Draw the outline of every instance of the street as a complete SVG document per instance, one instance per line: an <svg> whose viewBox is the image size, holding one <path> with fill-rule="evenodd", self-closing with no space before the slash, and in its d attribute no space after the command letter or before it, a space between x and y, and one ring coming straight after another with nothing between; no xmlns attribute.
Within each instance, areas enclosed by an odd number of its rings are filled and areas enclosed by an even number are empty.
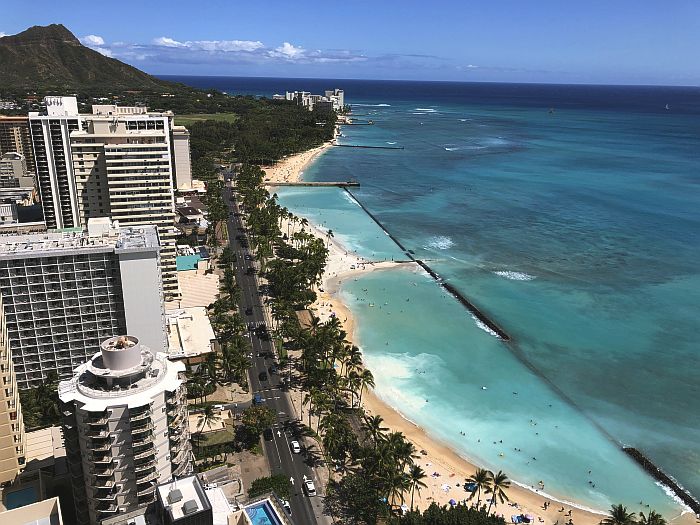
<svg viewBox="0 0 700 525"><path fill-rule="evenodd" d="M303 489L303 477L307 476L313 480L317 493L321 494L325 488L311 465L318 451L307 451L299 431L303 427L298 420L289 395L281 381L284 371L280 369L273 374L270 369L271 365L279 367L273 342L261 332L248 329L252 351L252 365L250 369L250 385L253 395L260 394L263 404L271 408L277 415L271 434L267 432L263 440L263 448L273 475L282 474L288 477L292 483L289 501L292 512L292 519L299 524L331 523L330 519L323 515L323 498L319 495L308 498ZM250 273L248 269L256 264L253 259L247 260L245 255L251 255L236 237L245 235L244 225L237 204L230 200L233 190L228 181L224 189L224 199L229 209L227 227L230 245L236 257L235 270L236 280L241 290L240 313L247 326L252 323L257 327L266 324L262 300L256 273ZM293 454L289 443L296 439L302 446L301 453ZM268 377L261 379L263 373Z"/></svg>

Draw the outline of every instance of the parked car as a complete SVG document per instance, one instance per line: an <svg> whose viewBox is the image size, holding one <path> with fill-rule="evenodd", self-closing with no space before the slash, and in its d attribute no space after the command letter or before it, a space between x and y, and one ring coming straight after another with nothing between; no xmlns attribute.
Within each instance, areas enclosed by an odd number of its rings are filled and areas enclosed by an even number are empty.
<svg viewBox="0 0 700 525"><path fill-rule="evenodd" d="M261 372L258 377L260 381L266 381L268 380L268 376L266 372Z"/></svg>
<svg viewBox="0 0 700 525"><path fill-rule="evenodd" d="M291 517L292 513L291 507L288 500L284 499L282 501L282 505L285 511L286 511Z"/></svg>

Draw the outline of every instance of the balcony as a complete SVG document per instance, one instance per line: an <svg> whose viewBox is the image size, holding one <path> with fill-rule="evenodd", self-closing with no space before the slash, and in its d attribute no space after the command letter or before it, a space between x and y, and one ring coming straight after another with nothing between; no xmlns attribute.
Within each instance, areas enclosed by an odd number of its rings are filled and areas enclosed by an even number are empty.
<svg viewBox="0 0 700 525"><path fill-rule="evenodd" d="M146 409L148 410L137 412L130 412L130 421L135 422L133 421L138 421L151 418L152 414L150 409Z"/></svg>
<svg viewBox="0 0 700 525"><path fill-rule="evenodd" d="M113 503L108 503L110 504L98 504L95 508L96 511L100 513L111 514L118 512L118 507L117 505Z"/></svg>
<svg viewBox="0 0 700 525"><path fill-rule="evenodd" d="M154 483L150 483L146 488L137 490L137 495L140 497L146 496L154 493L157 487L158 486Z"/></svg>
<svg viewBox="0 0 700 525"><path fill-rule="evenodd" d="M145 445L153 442L153 436L151 432L147 433L142 433L134 437L132 442L133 446Z"/></svg>
<svg viewBox="0 0 700 525"><path fill-rule="evenodd" d="M96 494L92 497L96 500L101 501L114 501L117 497L119 495L119 491L116 491L111 489L106 492L103 491L103 489L98 489Z"/></svg>
<svg viewBox="0 0 700 525"><path fill-rule="evenodd" d="M89 418L85 419L85 423L92 426L102 426L107 425L109 419L105 416L101 416L103 417L95 418Z"/></svg>
<svg viewBox="0 0 700 525"><path fill-rule="evenodd" d="M107 464L108 465L96 465L89 470L91 474L96 477L110 477L114 474L115 470L111 465Z"/></svg>
<svg viewBox="0 0 700 525"><path fill-rule="evenodd" d="M152 431L154 428L153 424L149 421L146 421L145 424L141 424L137 426L133 425L131 427L131 431L132 435L135 434L147 431Z"/></svg>
<svg viewBox="0 0 700 525"><path fill-rule="evenodd" d="M105 452L111 450L112 444L109 442L105 443L102 443L98 445L92 446L91 449L94 452Z"/></svg>
<svg viewBox="0 0 700 525"><path fill-rule="evenodd" d="M173 470L172 474L175 478L176 477L182 476L188 474L190 469L190 466L188 462L183 462L180 466Z"/></svg>
<svg viewBox="0 0 700 525"><path fill-rule="evenodd" d="M115 484L114 480L109 479L105 480L96 479L94 482L94 487L99 488L112 489L115 485Z"/></svg>
<svg viewBox="0 0 700 525"><path fill-rule="evenodd" d="M108 455L97 456L93 455L88 455L88 460L92 463L100 465L104 467L113 463L114 459L112 456Z"/></svg>
<svg viewBox="0 0 700 525"><path fill-rule="evenodd" d="M94 439L109 438L110 434L107 430L92 429L85 431L84 435L89 438Z"/></svg>
<svg viewBox="0 0 700 525"><path fill-rule="evenodd" d="M136 473L137 471L137 476L139 475L138 473L151 469L154 469L156 460L153 458L148 460L147 460L137 464L136 463L134 469Z"/></svg>
<svg viewBox="0 0 700 525"><path fill-rule="evenodd" d="M141 477L137 476L137 482L138 484L145 483L150 481L157 480L158 476L158 472L154 470L153 471L153 472L148 473Z"/></svg>
<svg viewBox="0 0 700 525"><path fill-rule="evenodd" d="M151 445L141 450L134 450L134 459L136 460L146 458L152 456L154 456L156 452L155 448Z"/></svg>

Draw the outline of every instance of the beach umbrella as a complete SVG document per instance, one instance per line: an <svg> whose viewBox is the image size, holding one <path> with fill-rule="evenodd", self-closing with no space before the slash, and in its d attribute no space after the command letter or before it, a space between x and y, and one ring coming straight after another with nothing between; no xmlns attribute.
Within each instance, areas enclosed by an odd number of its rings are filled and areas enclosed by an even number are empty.
<svg viewBox="0 0 700 525"><path fill-rule="evenodd" d="M455 499L450 499L449 502L449 504L453 506L457 505L457 503Z"/></svg>

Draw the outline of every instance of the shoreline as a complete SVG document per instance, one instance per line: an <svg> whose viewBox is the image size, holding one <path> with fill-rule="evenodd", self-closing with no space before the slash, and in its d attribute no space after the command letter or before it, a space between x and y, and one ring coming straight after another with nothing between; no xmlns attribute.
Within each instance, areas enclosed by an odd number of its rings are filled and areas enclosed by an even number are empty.
<svg viewBox="0 0 700 525"><path fill-rule="evenodd" d="M424 429L387 403L371 389L367 389L362 396L362 405L368 414L381 415L386 426L392 431L401 432L419 450L427 453L419 456L416 462L427 474L425 481L427 487L416 493L413 507L424 510L433 502L443 505L449 504L450 498L462 502L469 495L461 486L466 478L473 474L478 467L477 463L460 455L457 451L427 433ZM319 288L317 301L311 307L323 322L333 315L339 318L350 344L357 343L355 329L357 324L350 309L340 298L338 293L344 281L374 271L402 266L424 271L414 262L378 262L359 257L332 239L328 242L329 252L328 262ZM511 487L507 490L511 501L495 507L495 513L504 515L507 522L512 514L532 514L539 523L563 525L571 518L576 525L597 525L607 514L607 510L591 509L580 503L555 498L543 491L511 480ZM284 160L277 173L267 172L277 167L266 169L266 174L276 182L299 182L302 178L303 170L331 145L332 141L312 150ZM693 513L686 513L667 519L669 523L695 523ZM325 239L324 230L310 221L309 228L318 238ZM546 501L551 502L546 511L541 505Z"/></svg>

